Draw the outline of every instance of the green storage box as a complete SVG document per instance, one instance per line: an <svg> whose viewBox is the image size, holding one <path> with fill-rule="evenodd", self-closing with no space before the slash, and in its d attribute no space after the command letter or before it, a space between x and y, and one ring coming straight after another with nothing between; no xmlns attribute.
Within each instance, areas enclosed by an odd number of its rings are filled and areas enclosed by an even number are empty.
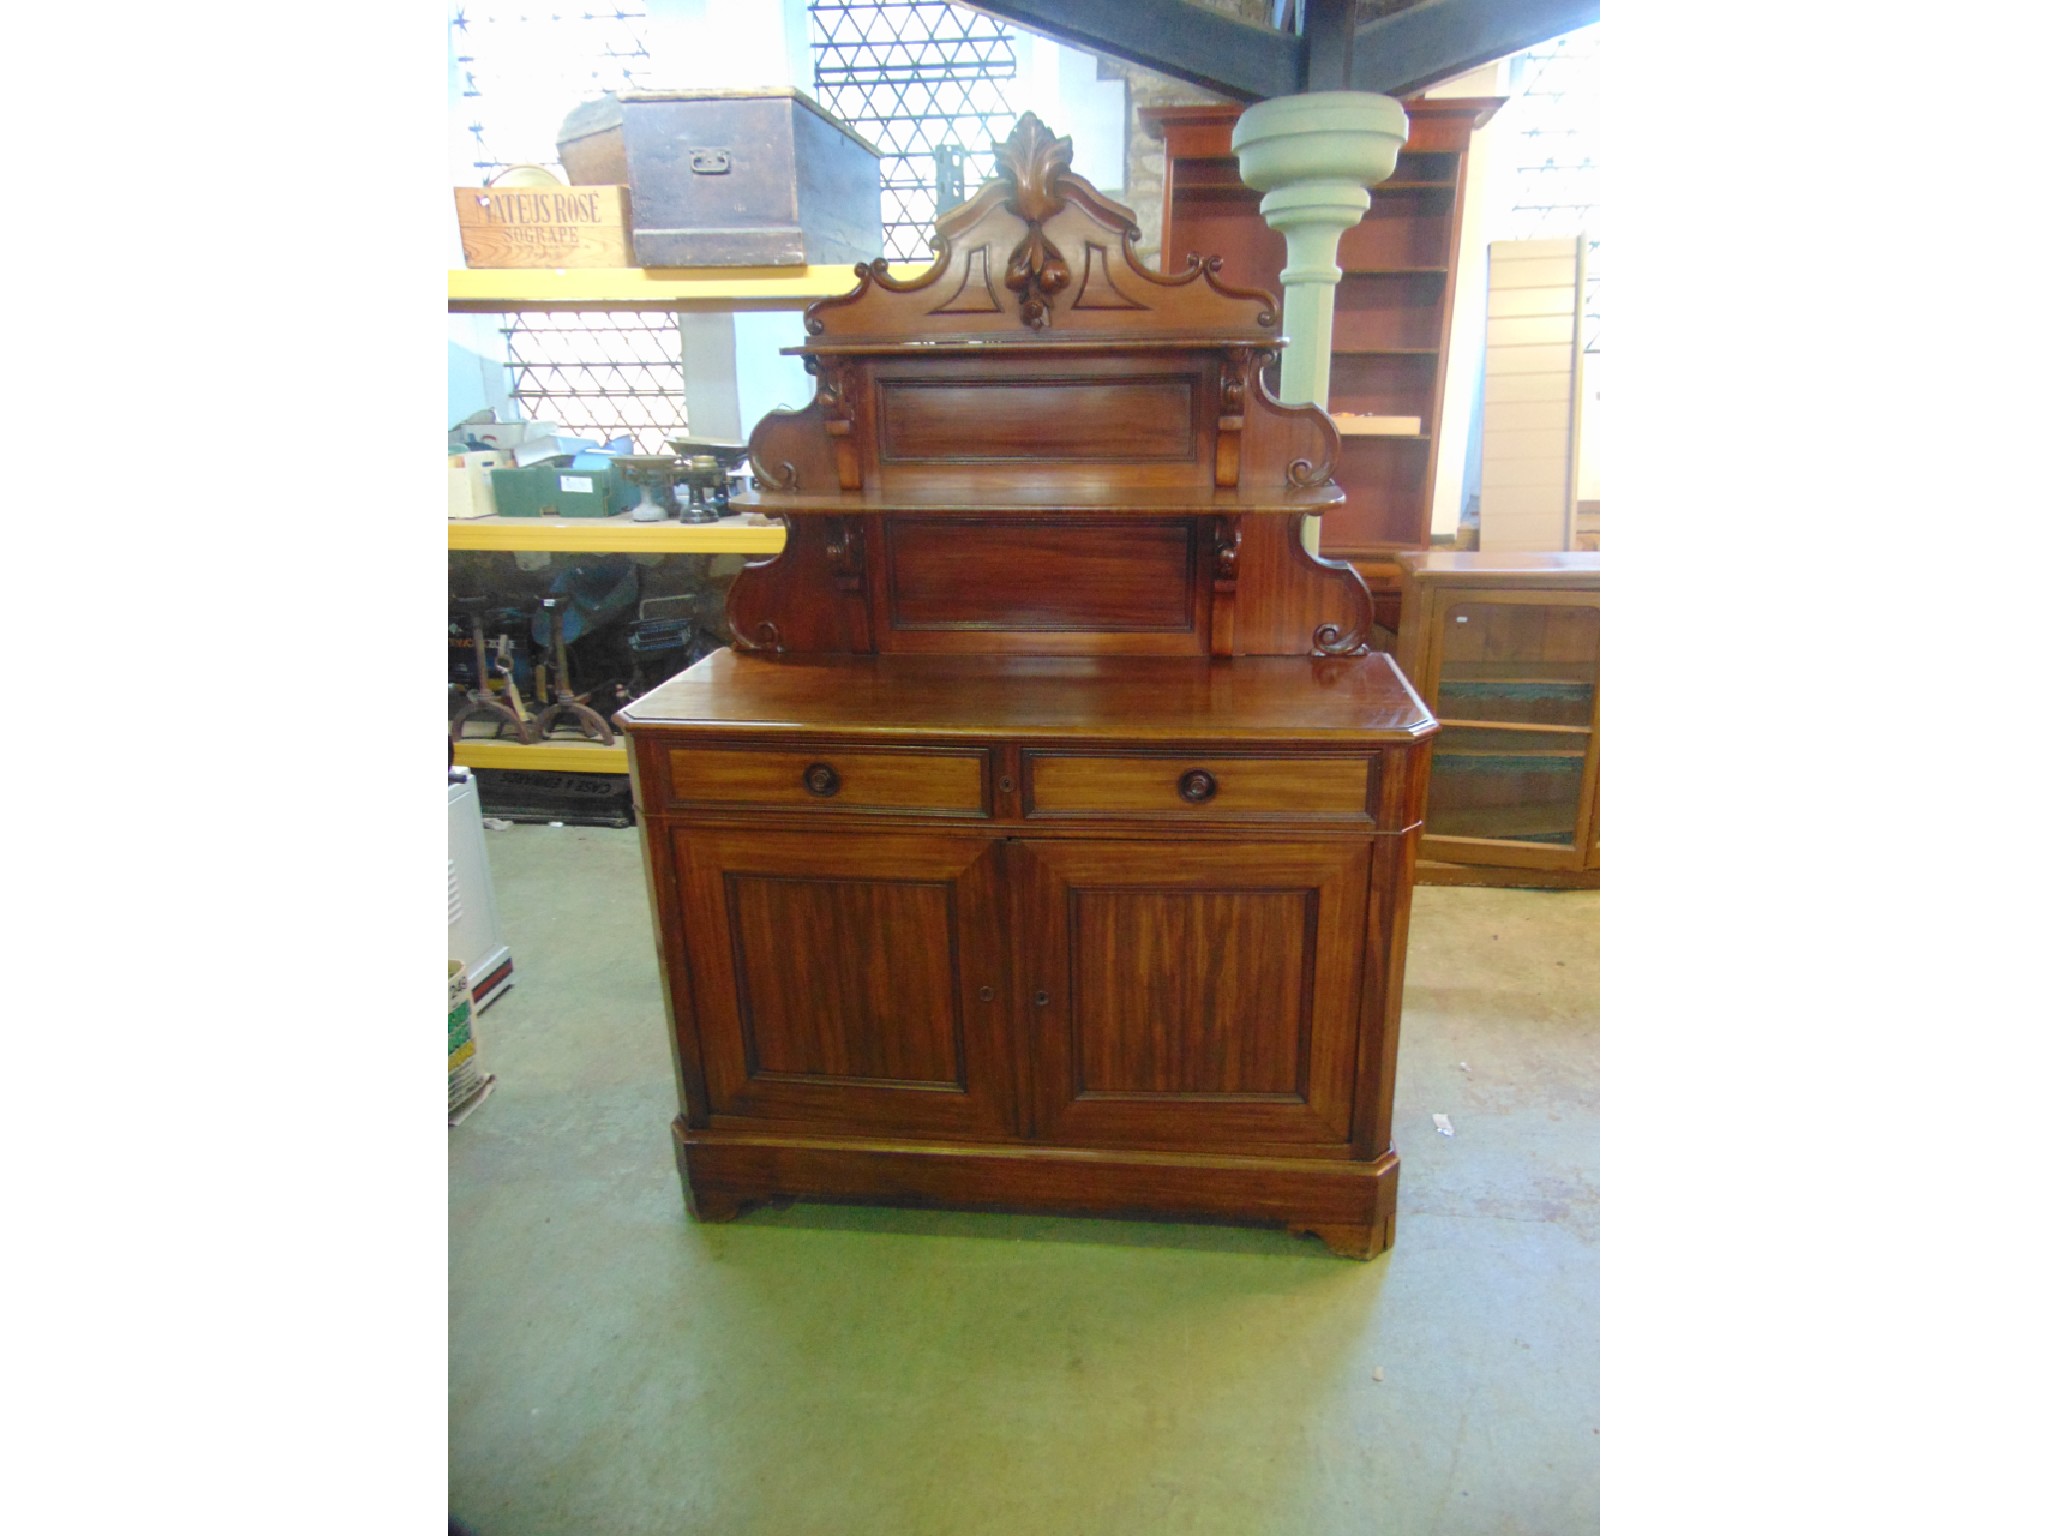
<svg viewBox="0 0 2048 1536"><path fill-rule="evenodd" d="M553 466L536 466L528 468L500 468L492 471L492 484L498 515L509 517L608 517L622 509L620 494L622 486L615 467L587 470L565 469Z"/></svg>

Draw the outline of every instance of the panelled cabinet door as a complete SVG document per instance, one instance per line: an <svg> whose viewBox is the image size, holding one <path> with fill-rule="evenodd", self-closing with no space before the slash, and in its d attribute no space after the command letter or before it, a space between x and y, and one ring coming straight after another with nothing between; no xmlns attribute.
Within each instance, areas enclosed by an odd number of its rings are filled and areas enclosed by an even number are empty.
<svg viewBox="0 0 2048 1536"><path fill-rule="evenodd" d="M1024 914L1018 975L1033 1058L1035 1135L1059 1142L1205 1148L1343 1144L1350 1138L1371 854L1364 843L1326 843L1217 844L1029 841L1020 847Z"/></svg>
<svg viewBox="0 0 2048 1536"><path fill-rule="evenodd" d="M1010 1135L1017 1123L997 844L985 836L884 832L807 833L678 829L672 834L710 1114L797 1121L819 1131Z"/></svg>

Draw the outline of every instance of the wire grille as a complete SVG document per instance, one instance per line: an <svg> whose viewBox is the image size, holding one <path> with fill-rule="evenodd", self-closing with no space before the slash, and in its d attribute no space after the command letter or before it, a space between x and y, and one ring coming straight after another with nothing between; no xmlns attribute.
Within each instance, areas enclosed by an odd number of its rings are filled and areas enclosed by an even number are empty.
<svg viewBox="0 0 2048 1536"><path fill-rule="evenodd" d="M1017 78L1016 46L1009 29L997 19L941 0L814 0L809 7L816 90L821 103L880 149L882 216L887 256L908 261L928 256L930 226L940 208L941 163L950 195L977 187L994 176L994 146L1008 135L1017 115L1005 86Z"/></svg>
<svg viewBox="0 0 2048 1536"><path fill-rule="evenodd" d="M685 432L688 424L679 328L675 314L621 312L600 314L543 312L510 316L504 332L512 395L526 420L554 421L565 435L594 438L603 443L626 436L642 454L667 452L666 439Z"/></svg>

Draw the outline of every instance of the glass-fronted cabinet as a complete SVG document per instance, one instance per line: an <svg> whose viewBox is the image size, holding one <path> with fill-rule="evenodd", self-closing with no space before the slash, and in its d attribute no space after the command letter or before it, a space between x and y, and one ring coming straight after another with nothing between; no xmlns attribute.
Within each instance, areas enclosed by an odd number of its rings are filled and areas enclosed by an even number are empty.
<svg viewBox="0 0 2048 1536"><path fill-rule="evenodd" d="M1589 886L1598 884L1599 555L1429 552L1402 555L1404 598L1398 661L1444 726L1434 745L1417 879L1422 882Z"/></svg>

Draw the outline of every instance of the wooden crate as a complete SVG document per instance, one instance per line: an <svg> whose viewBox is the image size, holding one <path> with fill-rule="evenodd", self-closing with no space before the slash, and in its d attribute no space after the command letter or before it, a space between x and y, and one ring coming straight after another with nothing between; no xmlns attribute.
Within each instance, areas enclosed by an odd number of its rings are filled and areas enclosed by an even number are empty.
<svg viewBox="0 0 2048 1536"><path fill-rule="evenodd" d="M627 93L580 106L563 125L557 144L562 165L576 185L624 180L631 191L633 265L645 267L833 264L867 260L883 253L879 153L873 146L801 92L784 89Z"/></svg>
<svg viewBox="0 0 2048 1536"><path fill-rule="evenodd" d="M627 253L626 187L620 186L559 186L528 188L457 188L454 194L465 261L471 268L617 268L633 265Z"/></svg>

